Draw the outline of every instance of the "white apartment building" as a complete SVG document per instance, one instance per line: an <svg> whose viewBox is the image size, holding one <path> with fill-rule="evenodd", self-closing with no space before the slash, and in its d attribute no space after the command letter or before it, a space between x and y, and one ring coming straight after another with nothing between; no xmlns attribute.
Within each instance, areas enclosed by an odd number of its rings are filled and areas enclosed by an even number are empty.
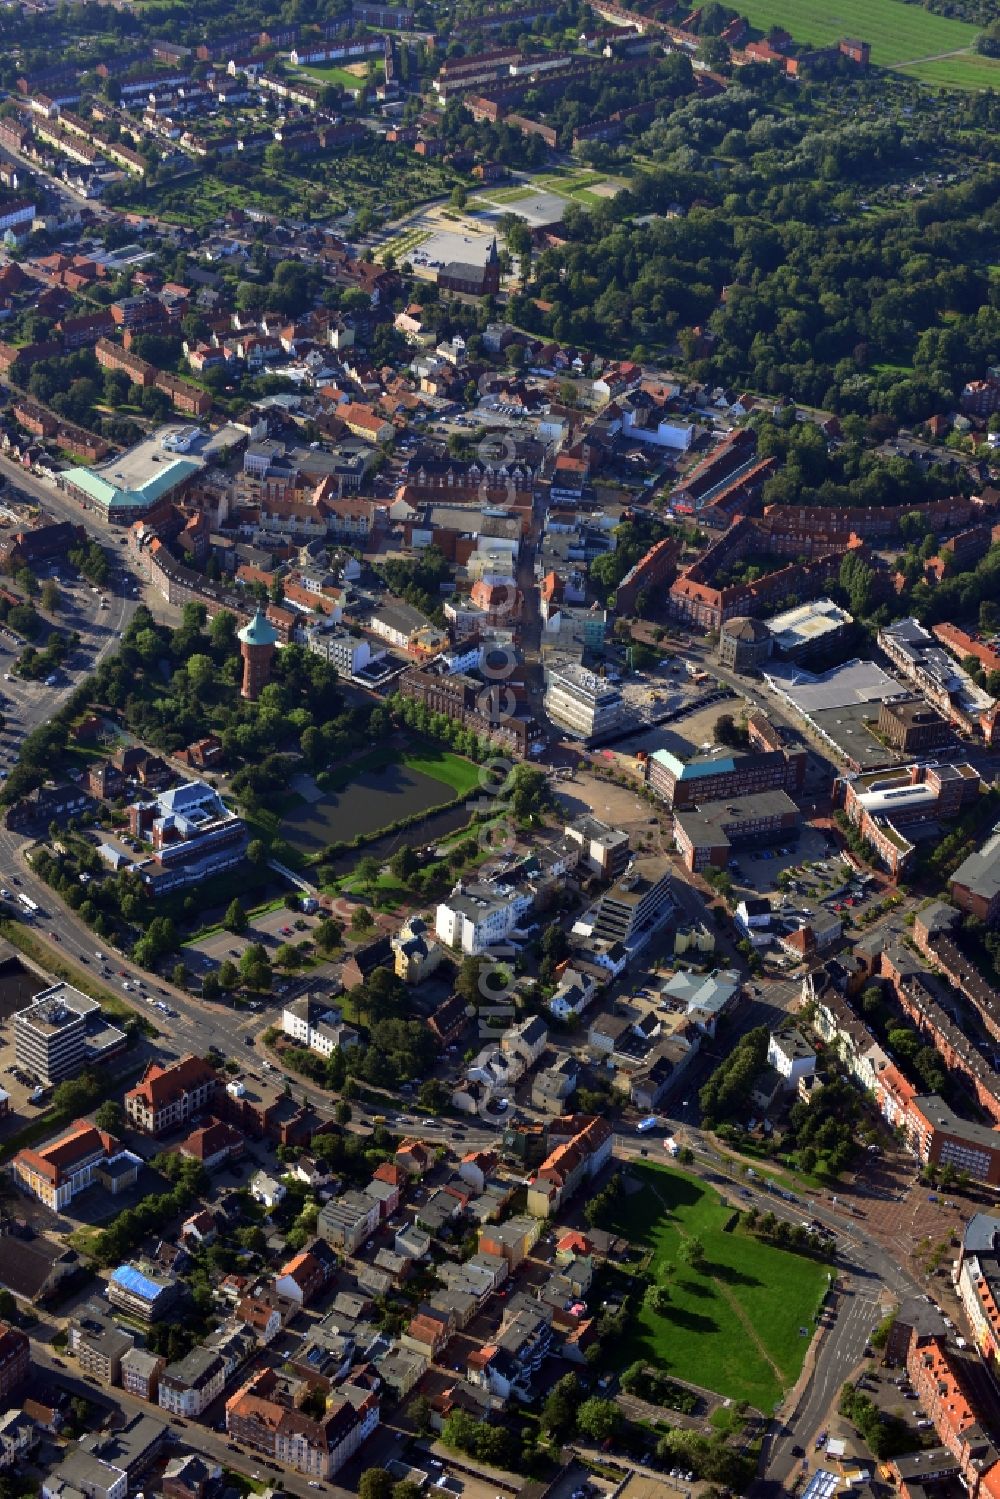
<svg viewBox="0 0 1000 1499"><path fill-rule="evenodd" d="M298 1044L325 1057L342 1048L348 1049L358 1044L358 1032L344 1021L339 1010L325 1001L312 995L305 995L285 1006L282 1015L282 1032Z"/></svg>
<svg viewBox="0 0 1000 1499"><path fill-rule="evenodd" d="M479 955L495 944L505 941L532 905L532 896L483 886L470 886L466 891L460 884L454 893L437 906L435 932L439 940L467 955Z"/></svg>
<svg viewBox="0 0 1000 1499"><path fill-rule="evenodd" d="M190 1418L198 1417L222 1391L226 1377L224 1360L216 1353L199 1345L182 1359L167 1366L161 1377L158 1392L158 1405L172 1414Z"/></svg>

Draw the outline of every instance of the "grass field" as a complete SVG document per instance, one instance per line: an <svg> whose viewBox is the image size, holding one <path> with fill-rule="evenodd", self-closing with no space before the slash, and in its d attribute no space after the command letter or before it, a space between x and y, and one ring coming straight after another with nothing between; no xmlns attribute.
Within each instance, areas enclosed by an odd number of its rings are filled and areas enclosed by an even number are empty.
<svg viewBox="0 0 1000 1499"><path fill-rule="evenodd" d="M642 1185L622 1198L613 1227L648 1257L650 1277L669 1286L671 1311L662 1317L643 1306L633 1318L619 1352L622 1368L641 1358L669 1374L686 1379L734 1400L746 1400L766 1414L798 1377L809 1340L799 1329L812 1329L814 1316L827 1286L827 1269L810 1259L767 1245L739 1231L724 1231L734 1212L720 1202L719 1195L691 1176L665 1167L633 1163L630 1169ZM705 1268L695 1272L679 1256L684 1241L698 1238L705 1248Z"/></svg>
<svg viewBox="0 0 1000 1499"><path fill-rule="evenodd" d="M988 58L972 53L964 53L934 61L901 66L899 70L909 77L913 77L935 88L983 89L1000 87L1000 60Z"/></svg>
<svg viewBox="0 0 1000 1499"><path fill-rule="evenodd" d="M797 42L824 46L848 35L863 38L871 42L873 63L885 68L972 46L978 28L965 22L940 16L900 0L835 0L832 7L821 0L749 0L742 12L754 27L764 30L776 25L787 29ZM994 63L994 67L1000 79L1000 64Z"/></svg>
<svg viewBox="0 0 1000 1499"><path fill-rule="evenodd" d="M335 83L346 89L356 93L365 87L367 79L338 66L307 65L298 70L302 77L321 83ZM380 76L384 69L383 63L377 62L376 73Z"/></svg>
<svg viewBox="0 0 1000 1499"><path fill-rule="evenodd" d="M425 775L452 788L456 795L464 795L475 789L479 783L479 769L472 761L427 743L401 752L396 746L385 745L375 749L331 772L331 790L342 791L365 772L380 769L387 765L398 764Z"/></svg>
<svg viewBox="0 0 1000 1499"><path fill-rule="evenodd" d="M456 796L469 794L480 785L480 769L473 762L453 753L428 745L403 753L402 762L407 768L423 774L452 788Z"/></svg>

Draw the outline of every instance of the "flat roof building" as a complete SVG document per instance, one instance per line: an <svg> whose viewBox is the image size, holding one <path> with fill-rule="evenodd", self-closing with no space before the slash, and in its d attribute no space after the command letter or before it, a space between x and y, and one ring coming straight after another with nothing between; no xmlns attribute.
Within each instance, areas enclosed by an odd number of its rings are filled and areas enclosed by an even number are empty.
<svg viewBox="0 0 1000 1499"><path fill-rule="evenodd" d="M628 946L649 935L674 909L670 888L670 865L667 860L653 857L634 858L629 868L602 897L593 931L594 937Z"/></svg>
<svg viewBox="0 0 1000 1499"><path fill-rule="evenodd" d="M880 706L877 726L879 735L894 749L906 756L950 744L954 741L953 729L942 715L922 698L916 695L882 702Z"/></svg>
<svg viewBox="0 0 1000 1499"><path fill-rule="evenodd" d="M898 761L898 756L878 741L871 731L878 724L881 703L910 695L897 680L873 662L856 659L818 674L791 663L773 661L762 673L770 686L798 713L805 719L834 752L838 759L856 772L878 768Z"/></svg>
<svg viewBox="0 0 1000 1499"><path fill-rule="evenodd" d="M799 661L819 658L843 639L853 622L853 617L829 598L825 597L798 605L764 622L772 638L776 652L785 659Z"/></svg>
<svg viewBox="0 0 1000 1499"><path fill-rule="evenodd" d="M573 737L589 742L610 737L621 725L624 705L621 693L615 685L573 661L549 668L544 703L546 713L555 725Z"/></svg>
<svg viewBox="0 0 1000 1499"><path fill-rule="evenodd" d="M122 1049L127 1039L124 1032L108 1023L102 1015L98 1003L71 985L61 981L40 992L28 1007L14 1015L15 1057L18 1065L48 1085L73 1076L89 1063L100 1061Z"/></svg>
<svg viewBox="0 0 1000 1499"><path fill-rule="evenodd" d="M688 870L696 872L707 867L725 868L734 847L750 842L763 845L798 834L800 822L799 810L785 791L776 790L713 802L675 813L674 820L675 843Z"/></svg>
<svg viewBox="0 0 1000 1499"><path fill-rule="evenodd" d="M174 457L163 450L162 436L154 434L100 467L77 467L66 470L60 477L61 485L84 506L104 516L111 522L130 524L149 512L157 503L167 498L176 498L202 469L202 464L194 459Z"/></svg>
<svg viewBox="0 0 1000 1499"><path fill-rule="evenodd" d="M964 860L953 873L950 880L951 897L956 905L990 925L996 925L1000 919L1000 825L984 844Z"/></svg>

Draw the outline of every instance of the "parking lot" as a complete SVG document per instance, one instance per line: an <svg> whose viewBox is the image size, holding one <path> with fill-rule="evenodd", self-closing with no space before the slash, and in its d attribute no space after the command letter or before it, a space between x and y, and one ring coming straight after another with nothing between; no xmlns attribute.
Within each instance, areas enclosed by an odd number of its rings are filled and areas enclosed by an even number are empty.
<svg viewBox="0 0 1000 1499"><path fill-rule="evenodd" d="M227 959L237 964L249 946L259 943L264 946L272 963L279 948L286 944L296 945L308 939L324 913L307 914L281 906L251 918L246 931L238 934L225 930L217 930L185 946L183 954L186 965L194 973L203 974L216 968ZM288 985L278 984L275 991L280 995L288 993L296 981L289 980Z"/></svg>
<svg viewBox="0 0 1000 1499"><path fill-rule="evenodd" d="M797 840L777 847L763 848L754 853L747 849L738 850L729 866L738 898L751 895L766 897L791 915L799 904L822 905L840 915L846 921L858 921L883 900L883 892L875 881L864 882L840 855L824 830L805 823Z"/></svg>

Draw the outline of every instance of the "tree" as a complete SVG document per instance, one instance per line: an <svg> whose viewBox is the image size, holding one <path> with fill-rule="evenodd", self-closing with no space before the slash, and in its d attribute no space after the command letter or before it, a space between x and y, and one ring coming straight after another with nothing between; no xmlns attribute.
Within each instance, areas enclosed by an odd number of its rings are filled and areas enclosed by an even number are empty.
<svg viewBox="0 0 1000 1499"><path fill-rule="evenodd" d="M351 918L351 932L360 933L370 930L374 925L374 919L368 909L363 906L359 906L354 909Z"/></svg>
<svg viewBox="0 0 1000 1499"><path fill-rule="evenodd" d="M736 748L741 746L745 741L745 731L741 731L731 714L726 713L720 715L715 724L713 736L718 743L727 747Z"/></svg>
<svg viewBox="0 0 1000 1499"><path fill-rule="evenodd" d="M598 1442L602 1442L614 1436L621 1428L623 1420L622 1414L614 1401L592 1396L580 1405L577 1412L577 1427L580 1432Z"/></svg>
<svg viewBox="0 0 1000 1499"><path fill-rule="evenodd" d="M562 1377L552 1388L542 1407L541 1416L543 1428L558 1440L562 1441L572 1434L576 1422L577 1412L580 1405L581 1387L575 1375L569 1374Z"/></svg>
<svg viewBox="0 0 1000 1499"><path fill-rule="evenodd" d="M171 974L171 982L176 988L185 989L187 984L187 972L186 967L183 961L178 961L173 967Z"/></svg>
<svg viewBox="0 0 1000 1499"><path fill-rule="evenodd" d="M439 1079L431 1078L422 1083L418 1092L418 1101L422 1107L432 1112L438 1112L447 1107L450 1097L448 1088Z"/></svg>
<svg viewBox="0 0 1000 1499"><path fill-rule="evenodd" d="M247 860L256 867L262 866L267 861L267 850L265 845L261 839L255 839L250 841L247 847Z"/></svg>
<svg viewBox="0 0 1000 1499"><path fill-rule="evenodd" d="M103 1102L95 1112L94 1119L98 1128L112 1134L121 1129L124 1119L123 1111L121 1107L116 1101L109 1099Z"/></svg>
<svg viewBox="0 0 1000 1499"><path fill-rule="evenodd" d="M227 909L222 923L225 929L235 934L244 933L248 926L248 918L245 909L238 898L234 898Z"/></svg>
<svg viewBox="0 0 1000 1499"><path fill-rule="evenodd" d="M187 678L193 692L200 697L205 695L216 676L216 666L210 657L204 654L196 653L188 658L186 665Z"/></svg>
<svg viewBox="0 0 1000 1499"><path fill-rule="evenodd" d="M47 579L43 586L41 593L41 606L47 613L52 614L59 610L61 603L61 595L57 583L52 579Z"/></svg>
<svg viewBox="0 0 1000 1499"><path fill-rule="evenodd" d="M407 845L403 845L390 860L390 870L394 877L402 883L406 884L418 868L418 860L412 849Z"/></svg>
<svg viewBox="0 0 1000 1499"><path fill-rule="evenodd" d="M680 1256L693 1270L700 1271L704 1269L706 1261L705 1247L701 1239L697 1237L692 1237L683 1242L680 1249Z"/></svg>
<svg viewBox="0 0 1000 1499"><path fill-rule="evenodd" d="M358 860L355 873L357 881L362 889L370 898L381 874L381 862L373 856L367 855Z"/></svg>
<svg viewBox="0 0 1000 1499"><path fill-rule="evenodd" d="M324 952L329 952L338 948L342 945L343 937L343 926L341 922L331 917L325 917L314 927L313 938L318 948Z"/></svg>
<svg viewBox="0 0 1000 1499"><path fill-rule="evenodd" d="M383 1468L370 1468L361 1473L358 1488L359 1499L392 1499L394 1483L393 1479L389 1472Z"/></svg>

